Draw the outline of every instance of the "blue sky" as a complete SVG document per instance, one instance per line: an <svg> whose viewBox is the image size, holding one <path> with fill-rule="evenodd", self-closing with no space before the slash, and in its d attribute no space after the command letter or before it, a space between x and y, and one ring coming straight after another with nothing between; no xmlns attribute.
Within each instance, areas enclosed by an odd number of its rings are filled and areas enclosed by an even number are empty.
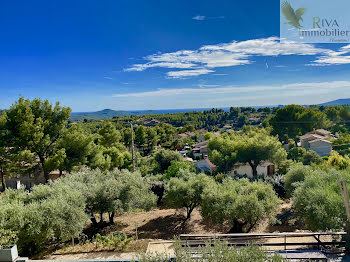
<svg viewBox="0 0 350 262"><path fill-rule="evenodd" d="M290 104L313 104L350 96L350 44L304 44L279 41L280 20L279 1L205 1L159 1L154 0L140 1L131 0L67 1L17 1L0 2L0 108L8 108L20 95L30 98L38 97L60 102L76 111L92 111L108 108L119 110L164 109Z"/></svg>

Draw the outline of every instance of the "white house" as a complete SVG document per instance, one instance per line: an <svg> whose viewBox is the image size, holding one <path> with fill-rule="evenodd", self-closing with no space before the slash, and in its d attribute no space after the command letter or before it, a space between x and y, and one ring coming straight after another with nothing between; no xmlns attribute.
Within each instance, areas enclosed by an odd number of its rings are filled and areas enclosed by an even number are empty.
<svg viewBox="0 0 350 262"><path fill-rule="evenodd" d="M231 171L229 173L230 176L236 176L234 175L242 176L246 176L252 178L253 176L253 172L251 166L247 163L236 163L233 167ZM257 174L265 177L266 176L271 176L275 173L275 169L276 169L274 164L268 161L265 161L258 165L257 170Z"/></svg>
<svg viewBox="0 0 350 262"><path fill-rule="evenodd" d="M332 133L328 131L323 129L318 129L310 132L300 137L300 145L307 150L312 150L316 152L319 156L328 156L332 150L332 144L329 140L333 139Z"/></svg>

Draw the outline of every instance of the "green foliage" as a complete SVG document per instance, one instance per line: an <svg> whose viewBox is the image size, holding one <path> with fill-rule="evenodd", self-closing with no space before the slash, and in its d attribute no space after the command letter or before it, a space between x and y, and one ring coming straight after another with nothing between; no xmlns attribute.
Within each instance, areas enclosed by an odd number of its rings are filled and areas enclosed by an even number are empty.
<svg viewBox="0 0 350 262"><path fill-rule="evenodd" d="M156 173L160 173L163 174L170 166L173 160L174 161L180 161L182 160L182 156L177 152L169 150L164 149L160 149L154 153L153 158L156 164L156 168L154 171L155 175Z"/></svg>
<svg viewBox="0 0 350 262"><path fill-rule="evenodd" d="M5 229L0 228L0 249L4 249L12 247L11 246L16 244L18 240L18 237L16 232L11 230Z"/></svg>
<svg viewBox="0 0 350 262"><path fill-rule="evenodd" d="M254 177L257 177L257 166L263 161L267 160L274 163L278 163L286 159L287 154L276 137L270 136L267 130L263 129L249 129L245 132L233 132L222 137L216 137L209 141L208 148L211 161L222 171L226 172L230 170L236 162L247 163L252 167Z"/></svg>
<svg viewBox="0 0 350 262"><path fill-rule="evenodd" d="M110 248L124 250L132 240L132 238L128 238L125 233L121 234L122 233L113 232L103 236L99 234L96 234L94 238L93 242L98 249L101 245L102 246L106 248Z"/></svg>
<svg viewBox="0 0 350 262"><path fill-rule="evenodd" d="M344 157L340 155L335 151L333 151L330 155L327 161L327 164L332 167L336 169L341 170L347 169L350 165L350 159L348 156L344 156Z"/></svg>
<svg viewBox="0 0 350 262"><path fill-rule="evenodd" d="M270 120L270 124L273 128L272 134L278 135L279 139L286 142L290 139L297 141L298 136L318 128L324 128L329 125L329 121L324 113L319 111L315 108L308 108L298 105L289 105L282 108L278 109L276 113Z"/></svg>
<svg viewBox="0 0 350 262"><path fill-rule="evenodd" d="M296 212L298 217L307 228L313 231L331 231L342 230L344 227L347 219L344 205L338 185L335 171L331 170L327 172L319 170L318 171L307 176L306 176L304 181L295 191L293 197ZM350 178L349 173L345 172L340 174L349 184Z"/></svg>
<svg viewBox="0 0 350 262"><path fill-rule="evenodd" d="M204 190L207 188L210 183L214 183L212 179L207 176L203 174L197 175L193 173L189 173L181 178L171 178L168 185L164 199L165 204L169 207L178 209L182 208L186 208L186 220L190 218L192 211L201 204Z"/></svg>
<svg viewBox="0 0 350 262"><path fill-rule="evenodd" d="M347 134L343 134L338 138L332 141L332 145L333 149L337 151L339 154L343 155L350 154L350 134L346 133Z"/></svg>
<svg viewBox="0 0 350 262"><path fill-rule="evenodd" d="M310 151L305 152L302 158L302 163L305 165L310 165L314 164L318 165L322 163L323 161L321 157L314 151L312 150L308 150Z"/></svg>
<svg viewBox="0 0 350 262"><path fill-rule="evenodd" d="M172 161L171 164L166 171L165 170L164 177L165 179L169 179L175 177L179 177L181 174L180 170L184 170L188 171L195 172L195 169L192 163L183 161Z"/></svg>
<svg viewBox="0 0 350 262"><path fill-rule="evenodd" d="M71 110L70 108L62 107L58 103L53 107L48 100L43 101L39 99L27 100L21 97L7 112L7 119L6 128L9 137L14 146L21 150L28 150L33 153L38 158L40 167L44 174L46 181L49 181L49 172L57 167L50 165L50 169L44 165L52 158L56 158L56 163L61 163L57 159L57 143L61 137L68 120ZM52 165L53 161L50 162Z"/></svg>
<svg viewBox="0 0 350 262"><path fill-rule="evenodd" d="M275 219L280 201L273 190L272 186L261 181L249 182L249 179L243 179L237 180L227 179L221 184L212 184L206 189L201 206L201 210L202 216L216 224L220 225L227 223L231 228L230 232L248 232L260 221L267 218L271 220Z"/></svg>
<svg viewBox="0 0 350 262"><path fill-rule="evenodd" d="M18 245L21 251L26 254L32 254L37 252L45 245L54 240L65 241L78 235L83 229L88 218L84 212L85 204L84 200L77 190L61 184L53 184L51 185L45 185L34 187L32 193L28 194L23 190L8 190L0 196L0 227L1 228L18 232Z"/></svg>
<svg viewBox="0 0 350 262"><path fill-rule="evenodd" d="M59 180L57 183L62 183L76 189L84 196L86 204L86 213L90 215L93 223L97 223L93 215L96 213L100 214L100 222L103 222L103 213L109 213L110 222L113 222L115 212L122 212L137 209L149 210L155 206L156 197L150 190L150 186L139 173L132 173L126 170L115 170L103 173L99 170L84 170L73 174L69 174Z"/></svg>
<svg viewBox="0 0 350 262"><path fill-rule="evenodd" d="M299 164L299 165L292 166L285 176L284 187L285 185L286 192L288 197L292 196L295 190L305 179L309 175L317 173L312 167Z"/></svg>
<svg viewBox="0 0 350 262"><path fill-rule="evenodd" d="M220 261L225 262L279 262L285 261L280 255L276 253L272 254L267 252L260 247L255 245L250 245L243 247L238 248L230 246L227 242L214 241L212 242L206 242L204 246L199 247L195 250L196 254L196 261L203 262L216 262ZM188 247L183 247L179 242L175 242L175 253L176 261L181 262L193 262L193 250ZM156 256L152 255L147 255L146 254L138 256L138 261L143 262L167 262L171 260L171 258L157 254Z"/></svg>
<svg viewBox="0 0 350 262"><path fill-rule="evenodd" d="M298 147L294 146L288 152L287 158L295 161L302 162L303 162L303 158L306 152L306 149L302 147Z"/></svg>
<svg viewBox="0 0 350 262"><path fill-rule="evenodd" d="M112 122L108 121L104 121L102 128L99 131L99 141L98 143L102 146L106 148L115 147L124 147L120 144L120 140L122 139L122 137L119 131L117 130L116 129Z"/></svg>

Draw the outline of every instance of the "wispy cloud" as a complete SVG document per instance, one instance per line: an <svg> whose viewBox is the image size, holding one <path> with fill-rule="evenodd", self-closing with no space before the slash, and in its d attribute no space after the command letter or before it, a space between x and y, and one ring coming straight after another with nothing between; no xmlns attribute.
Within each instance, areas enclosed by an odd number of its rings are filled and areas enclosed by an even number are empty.
<svg viewBox="0 0 350 262"><path fill-rule="evenodd" d="M235 95L245 93L276 91L282 92L281 91L303 92L306 90L313 91L318 93L322 91L328 92L330 90L340 88L350 88L350 81L334 81L332 82L317 82L295 83L279 85L269 86L237 86L215 87L212 86L207 88L206 89L204 85L199 88L191 88L169 89L159 89L152 91L141 92L137 92L121 94L114 94L113 97L148 97L161 96L163 97L168 96L191 95L216 95Z"/></svg>
<svg viewBox="0 0 350 262"><path fill-rule="evenodd" d="M205 20L206 17L204 16L198 15L191 18L194 20L202 21Z"/></svg>
<svg viewBox="0 0 350 262"><path fill-rule="evenodd" d="M114 78L110 77L105 76L104 79L113 80L113 79Z"/></svg>
<svg viewBox="0 0 350 262"><path fill-rule="evenodd" d="M335 52L329 49L319 48L311 44L300 43L288 41L280 42L278 37L269 37L260 39L248 40L239 42L235 41L230 43L225 43L214 45L209 45L203 46L196 50L183 50L167 53L158 53L144 57L145 63L141 64L135 64L130 67L125 69L125 71L143 71L149 68L153 68L158 67L162 68L185 69L185 70L167 72L167 76L173 78L180 78L196 76L215 72L214 68L226 67L230 67L250 64L254 62L252 58L255 56L270 56L274 57L279 56L295 55L304 56L320 56L314 63L321 63L322 56L328 56ZM350 51L350 48L345 51Z"/></svg>
<svg viewBox="0 0 350 262"><path fill-rule="evenodd" d="M197 15L191 18L194 20L201 21L205 20L216 19L225 19L225 16L215 16L209 17L201 15Z"/></svg>

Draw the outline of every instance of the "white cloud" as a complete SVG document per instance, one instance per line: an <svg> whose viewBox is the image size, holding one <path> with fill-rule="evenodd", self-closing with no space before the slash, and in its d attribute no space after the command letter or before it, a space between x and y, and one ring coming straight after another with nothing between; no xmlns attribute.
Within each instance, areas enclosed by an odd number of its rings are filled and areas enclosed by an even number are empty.
<svg viewBox="0 0 350 262"><path fill-rule="evenodd" d="M205 16L198 15L191 18L194 20L202 21L205 20Z"/></svg>
<svg viewBox="0 0 350 262"><path fill-rule="evenodd" d="M113 78L111 77L104 77L104 79L113 80Z"/></svg>
<svg viewBox="0 0 350 262"><path fill-rule="evenodd" d="M201 75L211 73L209 72L214 72L214 71L206 69L196 69L194 70L189 70L175 71L171 71L167 73L168 77L173 78L183 78L188 77Z"/></svg>
<svg viewBox="0 0 350 262"><path fill-rule="evenodd" d="M305 92L306 89L309 92L313 91L318 93L322 91L326 92L331 89L333 90L339 88L350 88L350 81L335 81L331 82L318 82L296 83L287 84L271 86L239 86L213 87L203 88L204 86L197 88L166 89L160 89L153 91L140 92L121 94L114 94L113 97L142 97L167 96L190 95L211 95L215 96L220 95L235 95L245 93L262 92L264 93L270 91L284 91L301 92Z"/></svg>
<svg viewBox="0 0 350 262"><path fill-rule="evenodd" d="M181 69L188 69L190 70L172 71L167 73L168 76L174 78L195 76L214 72L214 68L245 65L253 63L252 57L257 56L263 56L312 55L328 56L335 53L340 53L327 49L319 48L311 44L300 43L288 41L280 42L278 37L268 37L270 38L257 39L238 42L236 41L230 43L226 43L214 45L207 45L195 50L180 50L175 52L163 53L159 53L147 56L144 58L146 62L142 64L135 64L124 71L143 71L149 68L155 67ZM339 52L350 52L350 47ZM316 60L315 63L323 63L320 61Z"/></svg>

